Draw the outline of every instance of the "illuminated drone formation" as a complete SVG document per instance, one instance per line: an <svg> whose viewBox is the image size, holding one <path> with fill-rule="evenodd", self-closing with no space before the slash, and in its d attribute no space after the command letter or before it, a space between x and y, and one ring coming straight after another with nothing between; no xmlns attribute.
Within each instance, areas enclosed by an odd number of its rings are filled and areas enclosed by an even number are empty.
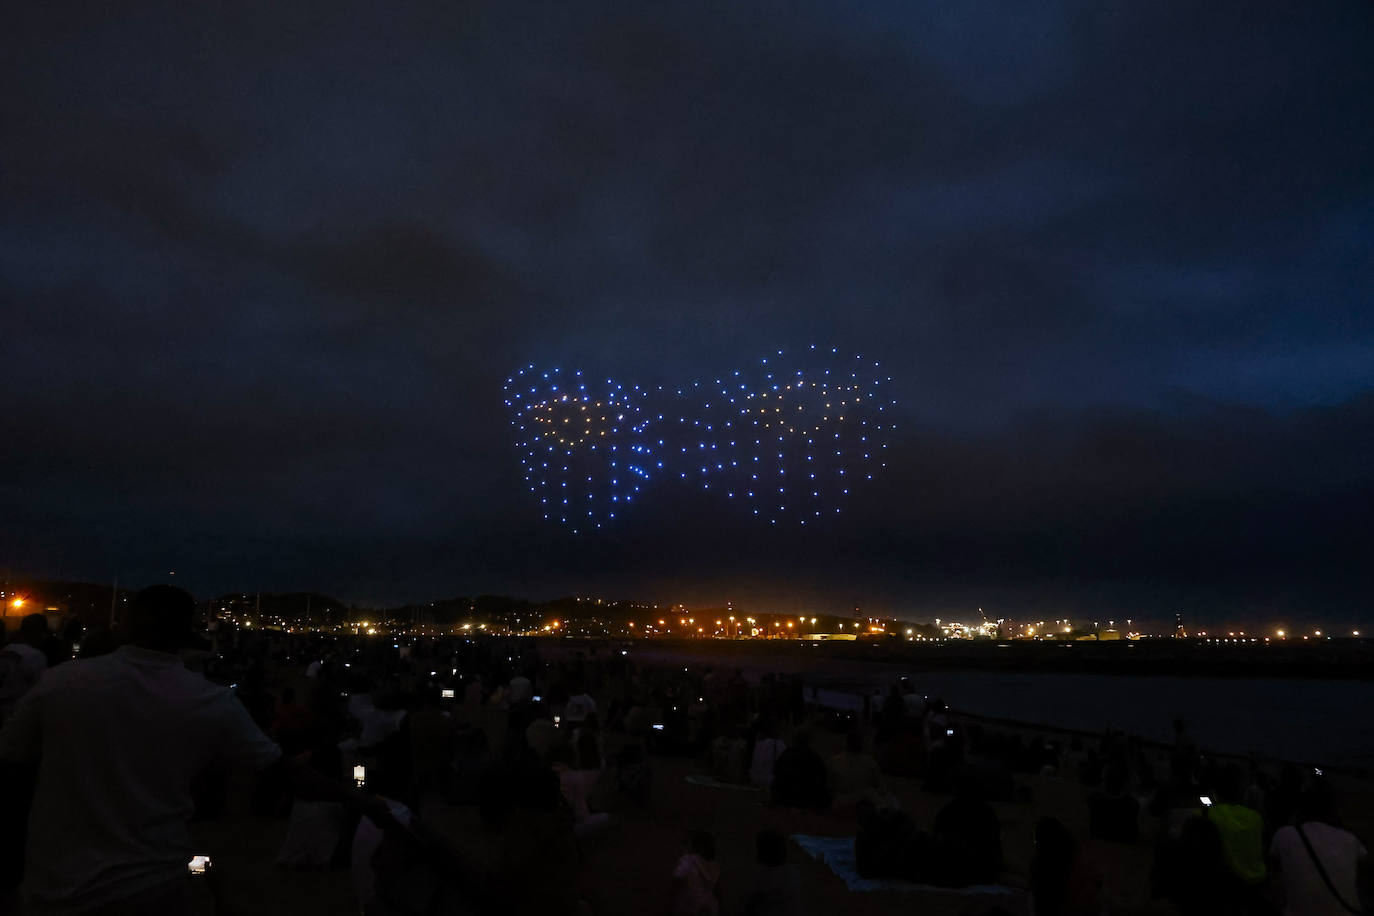
<svg viewBox="0 0 1374 916"><path fill-rule="evenodd" d="M858 481L871 480L874 470L885 467L886 434L895 428L890 411L895 403L885 389L892 379L879 374L879 364L858 358L841 360L836 349L827 354L813 347L791 362L783 350L756 366L672 391L588 380L581 373L525 367L506 381L505 390L527 483L545 517L577 530L605 525L633 503L652 478L668 475L745 504L753 515L772 524L791 520L803 525L842 511L839 505Z"/></svg>

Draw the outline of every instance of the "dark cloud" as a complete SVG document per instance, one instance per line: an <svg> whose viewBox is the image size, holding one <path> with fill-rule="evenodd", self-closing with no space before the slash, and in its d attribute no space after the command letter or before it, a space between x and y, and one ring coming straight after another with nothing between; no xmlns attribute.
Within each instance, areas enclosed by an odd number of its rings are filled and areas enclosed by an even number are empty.
<svg viewBox="0 0 1374 916"><path fill-rule="evenodd" d="M0 402L11 447L0 451L1 568L149 579L173 557L212 589L269 581L380 599L448 591L622 588L710 597L724 590L812 602L880 600L900 609L965 603L994 588L1003 601L1163 604L1338 604L1359 589L1371 447L1374 149L1374 14L1368 4L1053 4L1013 11L997 3L846 5L489 4L149 5L126 11L29 5L0 39L0 124ZM893 465L823 534L758 531L699 496L664 487L617 531L578 540L540 524L524 496L499 391L516 365L559 363L633 383L674 385L813 341L878 357L892 371L902 419Z"/></svg>

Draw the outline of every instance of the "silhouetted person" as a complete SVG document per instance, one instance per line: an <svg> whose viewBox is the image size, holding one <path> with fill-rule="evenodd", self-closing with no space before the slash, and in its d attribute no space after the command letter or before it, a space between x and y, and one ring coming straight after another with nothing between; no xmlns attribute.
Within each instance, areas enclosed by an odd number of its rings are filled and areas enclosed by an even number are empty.
<svg viewBox="0 0 1374 916"><path fill-rule="evenodd" d="M38 762L37 781L30 817L23 894L29 915L46 916L79 912L85 916L119 916L148 913L179 916L188 910L187 864L192 854L186 825L193 812L190 784L197 772L216 759L265 769L281 760L281 750L258 729L232 692L186 669L175 652L200 643L193 631L194 599L182 590L163 585L144 589L134 599L129 611L130 643L101 658L69 663L52 670L19 704L0 735L0 760ZM303 763L294 762L286 769L299 789L335 797L371 811L380 824L395 824L384 804L308 773Z"/></svg>
<svg viewBox="0 0 1374 916"><path fill-rule="evenodd" d="M976 779L966 773L961 781L960 794L938 811L933 827L930 854L922 869L929 883L953 887L995 882L1002 868L1003 859L999 820L994 810L982 797Z"/></svg>
<svg viewBox="0 0 1374 916"><path fill-rule="evenodd" d="M670 911L673 916L716 916L720 911L719 888L720 867L716 860L716 844L713 836L705 831L694 830L689 833L684 854L680 857L673 870L673 889Z"/></svg>
<svg viewBox="0 0 1374 916"><path fill-rule="evenodd" d="M812 748L809 733L803 730L795 735L793 745L782 752L777 758L771 788L773 802L778 805L816 810L826 810L830 805L829 778L825 764Z"/></svg>
<svg viewBox="0 0 1374 916"><path fill-rule="evenodd" d="M1294 764L1286 764L1281 768L1277 785L1266 796L1264 814L1267 823L1273 831L1292 823L1298 808L1302 791L1302 774Z"/></svg>
<svg viewBox="0 0 1374 916"><path fill-rule="evenodd" d="M265 675L260 663L256 659L244 673L236 690L238 698L248 710L255 724L264 731L270 730L274 720L276 700L266 688Z"/></svg>
<svg viewBox="0 0 1374 916"><path fill-rule="evenodd" d="M756 837L756 852L758 868L752 888L745 898L744 909L745 916L799 916L803 911L800 884L800 876L796 866L787 863L787 848L785 836L774 830L762 830Z"/></svg>
<svg viewBox="0 0 1374 916"><path fill-rule="evenodd" d="M1234 892L1234 880L1227 865L1219 833L1213 824L1204 817L1194 816L1184 823L1177 839L1164 841L1157 851L1151 878L1153 896L1171 901L1182 916L1227 916L1243 912L1242 904Z"/></svg>
<svg viewBox="0 0 1374 916"><path fill-rule="evenodd" d="M1073 836L1056 818L1042 818L1037 824L1035 834L1035 852L1030 867L1035 916L1098 916L1102 911L1100 897L1103 878L1083 857Z"/></svg>
<svg viewBox="0 0 1374 916"><path fill-rule="evenodd" d="M49 666L46 648L50 637L46 615L39 613L24 616L14 640L0 650L0 726L8 719L19 699L36 685Z"/></svg>
<svg viewBox="0 0 1374 916"><path fill-rule="evenodd" d="M856 802L857 833L855 839L855 866L860 876L871 879L882 878L908 878L922 881L921 864L928 851L929 839L919 834L911 817L897 807L879 807L866 798Z"/></svg>
<svg viewBox="0 0 1374 916"><path fill-rule="evenodd" d="M579 724L586 720L588 716L595 715L598 710L594 698L584 689L580 679L573 681L569 687L569 697L564 706L563 719L572 724Z"/></svg>
<svg viewBox="0 0 1374 916"><path fill-rule="evenodd" d="M603 812L592 812L589 803L602 774L603 763L596 733L585 729L579 735L573 747L565 745L555 752L553 768L558 775L563 796L573 816L575 832L580 838L592 836L604 829L610 822L610 816Z"/></svg>
<svg viewBox="0 0 1374 916"><path fill-rule="evenodd" d="M1265 879L1267 873L1263 842L1263 819L1259 813L1241 804L1243 793L1239 773L1234 766L1229 766L1214 779L1216 797L1212 805L1206 809L1205 815L1216 827L1221 840L1225 857L1232 873L1242 884L1257 889Z"/></svg>
<svg viewBox="0 0 1374 916"><path fill-rule="evenodd" d="M17 888L24 871L24 853L28 833L27 818L34 787L34 767L30 765L7 765L0 768L0 905L5 904L5 896ZM36 686L47 670L48 660L45 649L49 634L46 616L37 612L23 618L14 639L0 651L0 727L9 718L19 700Z"/></svg>
<svg viewBox="0 0 1374 916"><path fill-rule="evenodd" d="M880 712L881 724L886 729L894 729L900 726L906 716L907 710L900 684L893 684L883 701Z"/></svg>
<svg viewBox="0 0 1374 916"><path fill-rule="evenodd" d="M751 749L749 769L750 782L761 788L769 789L773 781L776 763L786 749L786 744L777 737L776 730L770 719L763 719Z"/></svg>
<svg viewBox="0 0 1374 916"><path fill-rule="evenodd" d="M864 735L861 728L855 727L846 734L846 749L831 758L828 765L831 792L837 805L846 809L851 808L861 799L866 799L880 806L895 803L887 791L882 778L881 770L876 760L864 751Z"/></svg>
<svg viewBox="0 0 1374 916"><path fill-rule="evenodd" d="M573 819L562 799L558 777L548 766L527 761L507 783L513 794L508 800L511 807L495 843L496 855L490 870L490 912L544 914L578 913L582 862L574 832Z"/></svg>
<svg viewBox="0 0 1374 916"><path fill-rule="evenodd" d="M1125 779L1123 771L1109 767L1104 782L1104 792L1093 792L1088 797L1090 833L1093 837L1125 843L1135 843L1139 837L1139 802L1125 791Z"/></svg>
<svg viewBox="0 0 1374 916"><path fill-rule="evenodd" d="M269 733L281 744L286 753L292 753L306 745L308 734L314 718L309 708L297 700L294 688L288 686L283 688L280 700L276 706L274 719Z"/></svg>
<svg viewBox="0 0 1374 916"><path fill-rule="evenodd" d="M1295 916L1344 916L1362 911L1360 885L1368 886L1368 852L1358 838L1339 826L1333 797L1329 785L1319 779L1301 799L1296 822L1275 832L1271 846L1271 858L1281 878L1286 913Z"/></svg>
<svg viewBox="0 0 1374 916"><path fill-rule="evenodd" d="M1197 760L1197 746L1182 719L1175 719L1173 723L1174 735L1174 745L1172 749L1170 763L1171 767L1170 778L1173 786L1180 788L1194 784L1196 778Z"/></svg>

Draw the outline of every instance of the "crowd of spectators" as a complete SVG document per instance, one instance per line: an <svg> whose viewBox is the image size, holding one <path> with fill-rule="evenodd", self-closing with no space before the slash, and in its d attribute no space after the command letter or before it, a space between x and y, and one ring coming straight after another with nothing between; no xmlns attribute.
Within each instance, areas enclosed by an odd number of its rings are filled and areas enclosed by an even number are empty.
<svg viewBox="0 0 1374 916"><path fill-rule="evenodd" d="M805 679L722 668L640 664L628 648L609 644L544 659L531 641L478 637L394 639L228 631L207 644L189 631L189 595L159 586L140 595L127 633L53 636L40 614L27 619L0 657L0 757L8 768L0 826L2 894L22 890L30 914L185 913L186 821L223 812L230 766L255 766L254 810L289 822L276 861L284 867L349 867L363 913L591 913L597 908L585 867L586 851L618 826L617 811L653 805L653 762L666 756L694 758L710 783L753 788L766 805L824 814L853 835L859 874L954 888L1019 881L1030 890L1037 916L1101 913L1104 881L1086 847L1097 842L1131 844L1154 842L1152 893L1183 913L1356 913L1362 845L1340 825L1329 784L1320 773L1205 757L1181 721L1168 754L1120 733L1062 739L960 717L904 679L847 714L809 704ZM799 875L782 834L766 829L756 837L755 885L723 892L716 837L699 829L688 834L678 862L664 864L667 900L647 907L693 916L731 912L775 916L803 912ZM1079 838L1057 818L1039 819L1027 874L1009 873L997 805L1025 802L1029 776L1076 781L1082 788L1089 836ZM484 856L453 842L422 815L436 805L473 808L480 817ZM913 782L946 799L927 825L903 808L898 786Z"/></svg>

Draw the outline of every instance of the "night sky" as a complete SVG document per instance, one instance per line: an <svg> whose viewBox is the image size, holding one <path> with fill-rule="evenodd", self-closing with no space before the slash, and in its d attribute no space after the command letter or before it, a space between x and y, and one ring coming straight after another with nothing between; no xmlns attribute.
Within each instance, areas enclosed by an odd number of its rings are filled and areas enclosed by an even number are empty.
<svg viewBox="0 0 1374 916"><path fill-rule="evenodd" d="M1369 614L1374 575L1374 7L1363 0L1309 3L737 3L274 3L20 4L0 35L0 573L144 584L167 576L199 592L312 589L367 603L495 591L537 598L569 593L930 616L983 606L999 615L1060 613L1351 623ZM733 501L660 477L611 526L577 533L543 518L523 474L502 386L529 364L657 389L711 379L812 345L881 362L896 403L887 465L821 524L768 526Z"/></svg>

